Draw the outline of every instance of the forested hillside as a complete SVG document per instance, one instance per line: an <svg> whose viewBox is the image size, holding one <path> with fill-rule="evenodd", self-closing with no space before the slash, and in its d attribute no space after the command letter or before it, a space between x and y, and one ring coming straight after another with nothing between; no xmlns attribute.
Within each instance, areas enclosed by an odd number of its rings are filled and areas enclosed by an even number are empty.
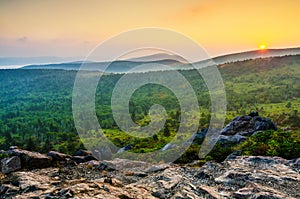
<svg viewBox="0 0 300 199"><path fill-rule="evenodd" d="M44 152L54 149L66 153L73 153L77 150L84 147L77 134L72 117L72 91L77 71L68 70L19 70L0 70L0 149L6 149L12 145L17 145L23 148ZM290 131L290 137L300 133L300 83L300 55L249 60L224 64L219 66L225 85L227 98L227 107L226 124L238 115L243 115L255 110L261 115L271 118L280 128L284 127ZM130 110L131 116L136 123L143 126L149 123L148 111L152 104L159 103L165 107L168 113L167 122L162 131L157 135L146 139L138 140L120 132L111 115L110 102L111 94L116 83L122 75L104 75L102 80L98 87L96 97L96 112L100 123L106 134L117 146L121 147L129 144L133 145L136 152L147 152L148 150L161 148L170 141L177 131L180 112L179 105L174 94L164 87L157 85L148 85L141 88L134 93L130 102ZM208 126L210 118L210 104L208 91L201 77L193 70L180 71L192 85L199 101L201 116L199 123L199 130ZM131 74L133 78L143 74ZM91 76L94 72L86 72Z"/></svg>

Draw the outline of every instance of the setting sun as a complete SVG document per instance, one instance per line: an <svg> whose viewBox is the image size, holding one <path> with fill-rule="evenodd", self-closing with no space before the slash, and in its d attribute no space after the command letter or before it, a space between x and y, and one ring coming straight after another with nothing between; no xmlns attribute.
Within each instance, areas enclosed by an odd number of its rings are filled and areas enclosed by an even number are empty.
<svg viewBox="0 0 300 199"><path fill-rule="evenodd" d="M261 44L260 47L261 51L262 50L266 49L266 45L265 44Z"/></svg>

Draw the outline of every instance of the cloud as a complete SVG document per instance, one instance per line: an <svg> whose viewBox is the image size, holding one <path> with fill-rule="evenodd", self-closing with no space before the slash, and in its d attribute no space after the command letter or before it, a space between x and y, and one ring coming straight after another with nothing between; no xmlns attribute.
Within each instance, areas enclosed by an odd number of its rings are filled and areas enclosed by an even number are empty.
<svg viewBox="0 0 300 199"><path fill-rule="evenodd" d="M16 40L19 42L25 42L29 39L25 36L21 37Z"/></svg>

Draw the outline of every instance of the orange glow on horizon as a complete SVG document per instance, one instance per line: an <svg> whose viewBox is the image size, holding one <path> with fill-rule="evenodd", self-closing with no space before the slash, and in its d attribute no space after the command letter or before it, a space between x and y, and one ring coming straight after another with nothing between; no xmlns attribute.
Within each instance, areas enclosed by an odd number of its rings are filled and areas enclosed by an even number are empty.
<svg viewBox="0 0 300 199"><path fill-rule="evenodd" d="M85 57L96 46L107 39L120 33L139 28L148 27L164 28L172 30L187 36L203 47L210 55L214 56L252 50L258 50L265 51L269 48L280 48L299 47L300 28L299 23L300 14L299 10L300 1L260 0L247 1L229 0L225 1L193 0L179 1L133 1L116 3L112 1L99 1L93 0L88 3L81 1L53 1L47 0L41 1L29 0L25 1L19 0L12 1L0 1L0 55L11 57L25 56L32 57L41 56L78 57Z"/></svg>

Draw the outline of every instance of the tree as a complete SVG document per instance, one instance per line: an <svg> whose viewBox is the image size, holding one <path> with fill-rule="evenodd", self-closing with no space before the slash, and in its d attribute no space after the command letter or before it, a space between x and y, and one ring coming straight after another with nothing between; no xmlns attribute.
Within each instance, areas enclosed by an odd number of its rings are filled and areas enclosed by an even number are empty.
<svg viewBox="0 0 300 199"><path fill-rule="evenodd" d="M286 104L286 108L291 108L291 104L292 106L291 102L289 102Z"/></svg>
<svg viewBox="0 0 300 199"><path fill-rule="evenodd" d="M47 138L42 148L42 150L45 154L46 153L52 150L53 148L53 146L50 140L50 139Z"/></svg>
<svg viewBox="0 0 300 199"><path fill-rule="evenodd" d="M158 141L158 136L156 134L152 136L152 137L155 142Z"/></svg>
<svg viewBox="0 0 300 199"><path fill-rule="evenodd" d="M26 149L30 151L35 151L36 149L36 145L32 137L30 137L27 142Z"/></svg>
<svg viewBox="0 0 300 199"><path fill-rule="evenodd" d="M5 144L5 148L9 148L10 146L15 145L15 141L12 137L10 133L11 132L5 131L4 136L6 141Z"/></svg>
<svg viewBox="0 0 300 199"><path fill-rule="evenodd" d="M170 131L168 127L169 126L165 126L164 131L164 135L165 137L169 137L170 135Z"/></svg>

